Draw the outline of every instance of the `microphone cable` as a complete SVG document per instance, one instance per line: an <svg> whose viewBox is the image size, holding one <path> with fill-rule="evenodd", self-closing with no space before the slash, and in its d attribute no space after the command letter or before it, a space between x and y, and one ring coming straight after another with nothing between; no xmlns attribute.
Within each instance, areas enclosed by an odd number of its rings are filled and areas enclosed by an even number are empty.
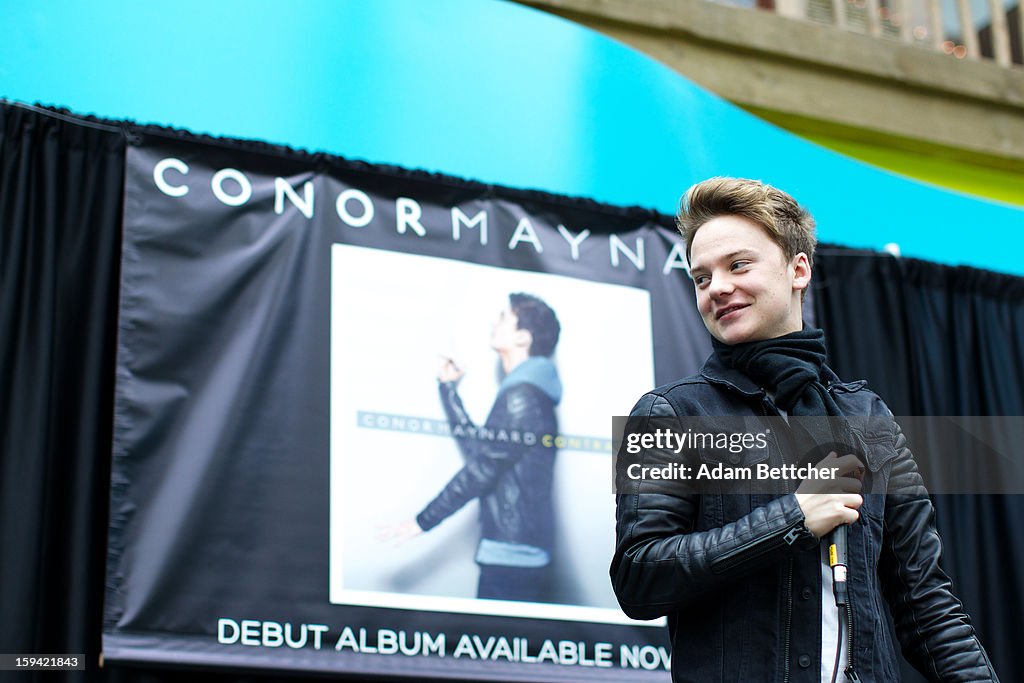
<svg viewBox="0 0 1024 683"><path fill-rule="evenodd" d="M849 524L841 524L833 529L828 535L828 546L829 564L832 570L834 595L839 614L839 624L835 662L832 675L832 683L837 683L845 631L848 653L848 665L844 671L848 683L861 683L854 669L853 662L853 616L848 589L848 546Z"/></svg>

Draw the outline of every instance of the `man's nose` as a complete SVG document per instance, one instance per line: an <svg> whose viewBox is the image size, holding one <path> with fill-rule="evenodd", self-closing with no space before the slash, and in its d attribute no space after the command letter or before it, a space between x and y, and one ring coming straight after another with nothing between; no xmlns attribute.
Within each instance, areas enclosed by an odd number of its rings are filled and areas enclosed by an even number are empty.
<svg viewBox="0 0 1024 683"><path fill-rule="evenodd" d="M727 275L721 274L712 277L711 281L708 288L709 292L712 297L718 297L730 294L734 288L731 279Z"/></svg>

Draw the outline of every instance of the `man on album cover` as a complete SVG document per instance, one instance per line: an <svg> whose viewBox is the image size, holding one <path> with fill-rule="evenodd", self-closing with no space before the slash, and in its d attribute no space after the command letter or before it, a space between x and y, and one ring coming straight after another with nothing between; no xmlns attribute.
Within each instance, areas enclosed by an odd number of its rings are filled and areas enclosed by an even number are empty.
<svg viewBox="0 0 1024 683"><path fill-rule="evenodd" d="M842 382L827 364L823 331L803 325L803 296L810 283L816 241L812 216L788 194L758 181L715 177L688 189L677 221L685 243L699 312L712 338L713 352L698 374L652 390L640 399L630 415L635 424L661 420L742 418L749 421L775 417L769 448L730 454L730 462L784 464L826 442L831 453L809 459L821 469L830 468L836 478L806 478L785 487L790 493L755 491L740 496L685 486L667 490L657 482L636 482L618 490L616 548L609 573L620 605L629 616L643 620L667 616L672 644L672 680L707 683L727 681L872 682L899 680L898 662L881 601L887 601L901 649L909 662L931 681L997 681L996 674L939 561L941 550L932 504L902 431L883 401L860 382ZM857 435L853 418L871 418L872 432ZM679 458L705 459L711 453L683 451ZM848 558L839 562L840 548L848 548ZM659 457L651 449L637 457ZM820 543L828 535L844 539Z"/></svg>
<svg viewBox="0 0 1024 683"><path fill-rule="evenodd" d="M552 437L558 433L555 409L562 397L562 385L551 357L559 340L560 324L553 310L541 299L525 293L513 293L492 330L491 347L498 355L503 377L488 418L482 428L474 425L464 408L456 387L464 372L451 358L445 359L438 376L440 398L465 464L434 499L415 518L400 525L394 536L404 539L432 529L473 499L479 499L481 534L475 558L480 570L477 597L497 600L546 601L548 596L554 532L552 489L556 450Z"/></svg>

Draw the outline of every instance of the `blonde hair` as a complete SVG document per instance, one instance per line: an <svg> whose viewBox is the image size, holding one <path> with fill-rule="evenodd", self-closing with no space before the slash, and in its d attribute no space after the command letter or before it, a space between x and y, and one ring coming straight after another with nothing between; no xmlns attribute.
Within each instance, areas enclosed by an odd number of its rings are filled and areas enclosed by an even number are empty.
<svg viewBox="0 0 1024 683"><path fill-rule="evenodd" d="M748 218L762 227L773 241L779 245L788 261L801 252L806 254L809 265L813 267L813 256L817 241L815 234L815 221L808 211L799 205L791 195L757 180L725 177L714 177L691 186L682 197L676 225L685 242L688 262L692 243L697 230L713 218L726 215L738 215Z"/></svg>

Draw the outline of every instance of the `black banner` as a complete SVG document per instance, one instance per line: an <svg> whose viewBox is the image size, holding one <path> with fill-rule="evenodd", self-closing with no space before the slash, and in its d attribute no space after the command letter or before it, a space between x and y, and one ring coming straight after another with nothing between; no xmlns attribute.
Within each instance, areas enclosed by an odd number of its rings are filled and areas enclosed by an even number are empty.
<svg viewBox="0 0 1024 683"><path fill-rule="evenodd" d="M127 159L111 514L103 646L106 659L435 677L516 680L666 680L669 662L663 624L632 622L618 610L606 573L615 541L611 420L657 383L694 371L708 352L707 335L694 308L681 247L663 215L266 147L146 132L134 132ZM524 326L523 301L538 302L557 319L557 344L519 364L507 349L521 340L506 323L510 310ZM516 410L511 389L526 385L547 419L503 423L497 413ZM484 491L489 466L507 456L535 463L512 483ZM515 594L524 577L540 577L531 596ZM531 354L545 335L531 328Z"/></svg>

